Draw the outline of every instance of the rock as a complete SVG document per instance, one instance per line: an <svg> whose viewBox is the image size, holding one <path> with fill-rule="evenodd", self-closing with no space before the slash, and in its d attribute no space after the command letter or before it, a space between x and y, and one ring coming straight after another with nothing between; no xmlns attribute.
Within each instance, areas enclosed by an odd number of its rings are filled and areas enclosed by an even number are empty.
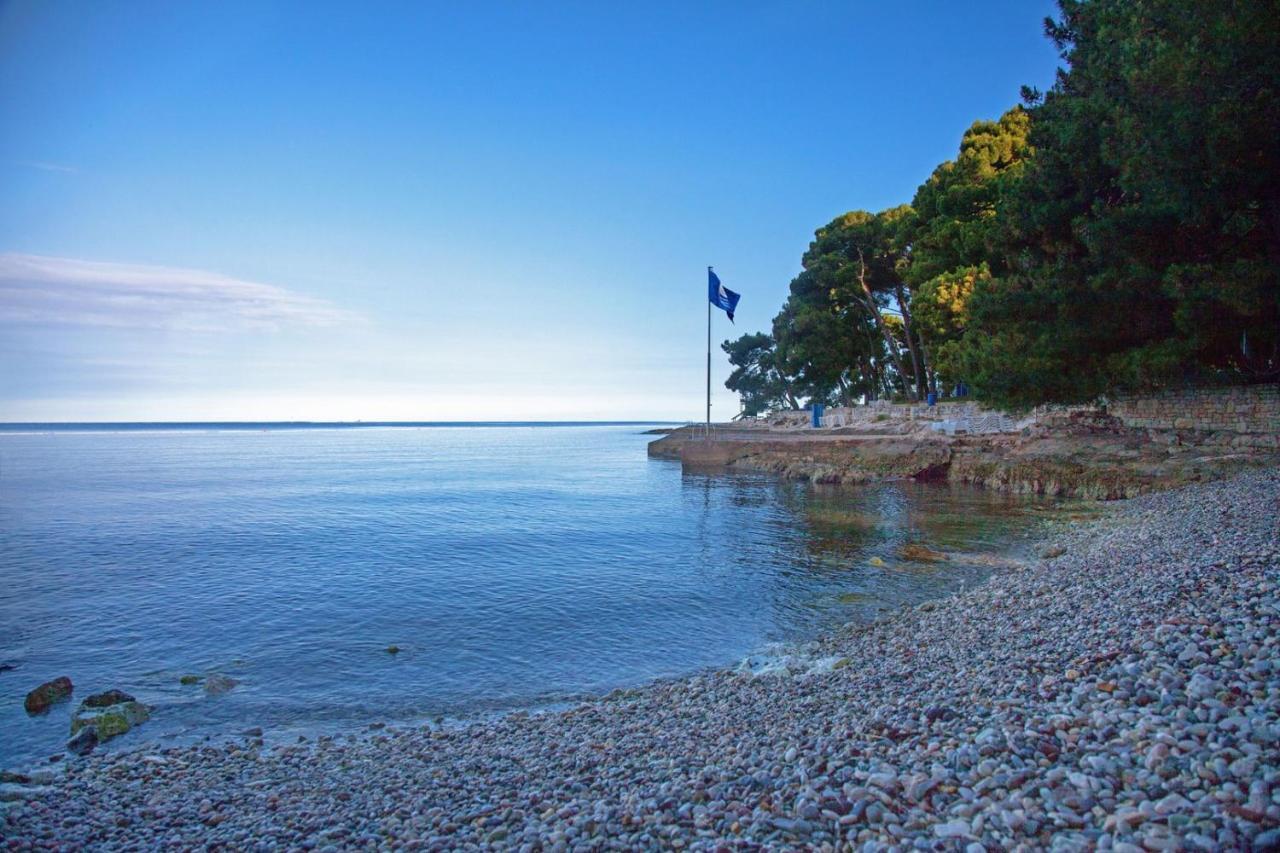
<svg viewBox="0 0 1280 853"><path fill-rule="evenodd" d="M1155 805L1156 813L1160 815L1168 815L1173 813L1190 809L1192 805L1187 799L1176 793L1171 793L1157 802Z"/></svg>
<svg viewBox="0 0 1280 853"><path fill-rule="evenodd" d="M201 676L190 674L185 674L179 677L179 683L183 685L192 685L197 683L201 680Z"/></svg>
<svg viewBox="0 0 1280 853"><path fill-rule="evenodd" d="M215 673L206 677L204 685L205 692L210 695L219 695L227 693L231 690L239 683L237 680L221 674Z"/></svg>
<svg viewBox="0 0 1280 853"><path fill-rule="evenodd" d="M935 824L933 828L935 836L942 838L951 838L966 837L970 836L970 826L968 822L961 820L950 821L950 822Z"/></svg>
<svg viewBox="0 0 1280 853"><path fill-rule="evenodd" d="M264 733L263 729L260 727L252 727L241 732L241 735L249 737L262 737Z"/></svg>
<svg viewBox="0 0 1280 853"><path fill-rule="evenodd" d="M51 792L52 789L46 786L35 786L5 783L0 785L0 801L9 802L23 801L39 799Z"/></svg>
<svg viewBox="0 0 1280 853"><path fill-rule="evenodd" d="M16 665L7 663L0 663L0 673L4 672L11 671L17 668Z"/></svg>
<svg viewBox="0 0 1280 853"><path fill-rule="evenodd" d="M1066 548L1061 546L1054 546L1045 550L1041 555L1043 559L1054 559L1063 556L1066 552Z"/></svg>
<svg viewBox="0 0 1280 853"><path fill-rule="evenodd" d="M74 735L85 727L91 726L95 728L97 740L104 741L124 733L149 719L149 708L136 700L130 695L118 690L111 690L86 698L77 709L71 720L71 734Z"/></svg>
<svg viewBox="0 0 1280 853"><path fill-rule="evenodd" d="M912 801L917 802L923 801L925 797L938 786L940 780L933 778L926 778L922 780L914 783L909 788L908 795Z"/></svg>
<svg viewBox="0 0 1280 853"><path fill-rule="evenodd" d="M391 645L386 648L386 652L391 655L395 655L400 652L400 648L395 645Z"/></svg>
<svg viewBox="0 0 1280 853"><path fill-rule="evenodd" d="M68 751L78 755L86 755L96 747L99 741L95 725L84 725L66 744Z"/></svg>
<svg viewBox="0 0 1280 853"><path fill-rule="evenodd" d="M898 552L902 559L915 562L936 562L945 561L949 559L947 554L933 550L925 546L913 543L909 543L902 546Z"/></svg>
<svg viewBox="0 0 1280 853"><path fill-rule="evenodd" d="M52 704L67 699L73 691L73 685L69 677L61 676L43 684L28 693L24 702L24 707L29 714L45 713Z"/></svg>
<svg viewBox="0 0 1280 853"><path fill-rule="evenodd" d="M132 702L136 701L134 697L119 690L112 689L101 693L91 695L82 701L81 708L103 708L122 703Z"/></svg>
<svg viewBox="0 0 1280 853"><path fill-rule="evenodd" d="M897 777L891 773L873 773L868 777L867 782L870 785L889 792L895 792L900 786Z"/></svg>
<svg viewBox="0 0 1280 853"><path fill-rule="evenodd" d="M1252 842L1254 851L1275 851L1280 850L1280 829L1272 829L1255 835Z"/></svg>

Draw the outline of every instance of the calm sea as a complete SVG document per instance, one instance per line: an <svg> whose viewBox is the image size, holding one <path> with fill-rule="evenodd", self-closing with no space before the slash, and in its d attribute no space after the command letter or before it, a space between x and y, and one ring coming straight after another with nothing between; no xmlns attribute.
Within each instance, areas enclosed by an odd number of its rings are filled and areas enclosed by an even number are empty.
<svg viewBox="0 0 1280 853"><path fill-rule="evenodd" d="M1039 514L1036 503L979 491L909 483L848 489L815 487L763 477L683 475L678 463L647 459L641 425L265 426L242 424L181 428L0 427L0 665L13 667L0 673L0 767L25 764L62 751L74 702L90 693L117 687L154 706L153 720L111 744L185 740L261 726L273 731L318 731L378 720L422 720L538 705L734 662L775 642L803 640L838 622L872 619L880 609L939 596L986 576L992 555L1009 553ZM21 708L26 691L59 674L72 677L78 698L34 719ZM213 696L179 678L217 672L240 680L229 694ZM954 554L944 562L906 560L902 547L914 543Z"/></svg>

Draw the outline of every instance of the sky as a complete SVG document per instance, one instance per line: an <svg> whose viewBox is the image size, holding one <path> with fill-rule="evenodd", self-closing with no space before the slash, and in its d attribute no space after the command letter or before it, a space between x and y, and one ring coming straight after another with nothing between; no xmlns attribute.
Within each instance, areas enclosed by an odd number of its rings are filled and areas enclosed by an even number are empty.
<svg viewBox="0 0 1280 853"><path fill-rule="evenodd" d="M702 419L705 405L707 265L742 296L734 325L718 310L713 318L713 418L726 419L739 410L720 341L770 327L814 230L843 212L907 203L936 165L954 156L965 128L1017 104L1022 84L1047 88L1060 61L1041 24L1054 5L1036 0L973 2L578 2L396 3L0 0L0 421Z"/></svg>

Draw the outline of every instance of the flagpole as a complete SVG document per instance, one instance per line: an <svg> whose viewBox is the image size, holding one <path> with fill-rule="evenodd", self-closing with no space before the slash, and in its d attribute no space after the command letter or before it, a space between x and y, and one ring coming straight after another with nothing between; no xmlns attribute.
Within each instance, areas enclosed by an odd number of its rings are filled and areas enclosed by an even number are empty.
<svg viewBox="0 0 1280 853"><path fill-rule="evenodd" d="M711 399L710 395L711 389L711 304L708 292L707 311L707 360L706 383L706 435L709 440L711 429L710 411L711 407ZM708 273L712 272L712 267L708 265Z"/></svg>

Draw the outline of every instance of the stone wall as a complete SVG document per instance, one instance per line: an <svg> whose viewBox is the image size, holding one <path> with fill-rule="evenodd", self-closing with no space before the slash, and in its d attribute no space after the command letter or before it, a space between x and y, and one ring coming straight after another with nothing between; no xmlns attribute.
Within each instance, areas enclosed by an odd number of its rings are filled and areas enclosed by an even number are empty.
<svg viewBox="0 0 1280 853"><path fill-rule="evenodd" d="M1242 434L1280 434L1280 386L1273 385L1179 390L1139 396L1117 395L1108 400L1107 411L1129 426L1162 430L1189 429L1232 432Z"/></svg>

